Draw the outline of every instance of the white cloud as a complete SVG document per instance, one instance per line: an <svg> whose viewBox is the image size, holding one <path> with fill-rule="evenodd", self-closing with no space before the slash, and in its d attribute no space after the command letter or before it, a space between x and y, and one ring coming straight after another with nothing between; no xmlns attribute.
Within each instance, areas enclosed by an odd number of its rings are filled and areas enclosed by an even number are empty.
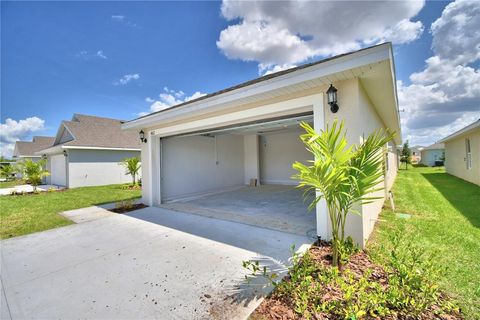
<svg viewBox="0 0 480 320"><path fill-rule="evenodd" d="M98 50L100 51L97 51L96 56L102 59L108 59L106 55L104 54L102 50Z"/></svg>
<svg viewBox="0 0 480 320"><path fill-rule="evenodd" d="M95 52L91 52L84 50L81 51L75 55L76 58L85 60L89 60L98 59L106 60L109 58L104 54L103 50L99 50Z"/></svg>
<svg viewBox="0 0 480 320"><path fill-rule="evenodd" d="M424 69L411 75L409 86L399 81L398 92L400 109L406 110L401 114L404 138L409 140L414 144L429 144L434 142L480 118L480 69L473 67L480 59L480 2L457 1L447 5L442 14L431 26L433 56L427 59Z"/></svg>
<svg viewBox="0 0 480 320"><path fill-rule="evenodd" d="M443 12L441 17L434 22L431 27L431 32L433 36L432 47L437 56L444 60L452 60L456 63L468 63L480 59L480 5L478 1L457 1L447 5Z"/></svg>
<svg viewBox="0 0 480 320"><path fill-rule="evenodd" d="M139 25L135 23L128 19L127 18L125 15L112 15L111 17L111 21L117 24L119 24L127 26L132 28L139 29L140 27Z"/></svg>
<svg viewBox="0 0 480 320"><path fill-rule="evenodd" d="M328 56L358 49L366 45L386 41L392 41L396 43L407 43L418 38L424 30L421 21L411 21L425 5L423 1L370 2L360 1L356 2L294 1L277 2L271 1L237 1L223 0L221 12L226 19L235 22L220 33L217 46L228 58L259 62L259 68L268 71L278 65L292 65L316 56Z"/></svg>
<svg viewBox="0 0 480 320"><path fill-rule="evenodd" d="M114 81L113 84L116 85L126 85L129 83L140 79L140 74L136 73L137 74L127 74L123 76L119 79Z"/></svg>
<svg viewBox="0 0 480 320"><path fill-rule="evenodd" d="M112 15L111 17L112 21L119 22L123 22L125 18L125 16L123 15Z"/></svg>
<svg viewBox="0 0 480 320"><path fill-rule="evenodd" d="M207 94L198 91L188 96L181 90L177 91L167 88L169 87L164 87L163 92L159 94L159 99L155 100L149 97L145 99L146 102L151 103L150 108L150 112L155 112L166 109L172 106L179 104L199 98ZM149 112L142 112L138 114L141 116L148 114Z"/></svg>
<svg viewBox="0 0 480 320"><path fill-rule="evenodd" d="M44 120L43 120L35 116L31 117L17 121L10 118L6 118L5 123L0 123L0 151L2 155L7 157L11 157L13 151L14 145L16 141L21 140L27 137L33 133L44 129Z"/></svg>

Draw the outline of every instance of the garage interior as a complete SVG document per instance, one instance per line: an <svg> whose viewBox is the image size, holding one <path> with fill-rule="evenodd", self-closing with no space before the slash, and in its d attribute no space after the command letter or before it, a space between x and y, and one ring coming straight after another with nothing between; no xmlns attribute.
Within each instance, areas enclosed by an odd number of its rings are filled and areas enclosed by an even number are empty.
<svg viewBox="0 0 480 320"><path fill-rule="evenodd" d="M311 237L316 237L315 211L309 212L307 208L310 200L304 201L303 190L296 188L297 181L290 178L296 173L292 166L295 161L307 162L312 156L305 148L298 136L304 132L299 123L303 121L313 124L313 115L309 113L286 117L266 120L259 122L247 123L205 131L164 138L160 139L160 166L162 207L173 210L238 222ZM252 184L252 179L256 179L257 185Z"/></svg>

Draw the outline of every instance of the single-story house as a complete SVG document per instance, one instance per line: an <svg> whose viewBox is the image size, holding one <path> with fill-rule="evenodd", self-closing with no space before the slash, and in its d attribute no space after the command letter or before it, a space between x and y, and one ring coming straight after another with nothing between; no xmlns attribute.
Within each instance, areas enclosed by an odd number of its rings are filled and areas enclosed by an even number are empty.
<svg viewBox="0 0 480 320"><path fill-rule="evenodd" d="M433 167L441 163L440 165L443 165L443 163L445 155L445 147L443 143L435 143L431 145L426 147L421 150L421 163L425 165Z"/></svg>
<svg viewBox="0 0 480 320"><path fill-rule="evenodd" d="M475 122L439 141L445 145L445 162L446 172L457 177L475 184L480 185L480 119Z"/></svg>
<svg viewBox="0 0 480 320"><path fill-rule="evenodd" d="M422 158L422 150L425 148L421 146L414 146L410 148L411 154L411 161L413 164L417 164L421 162Z"/></svg>
<svg viewBox="0 0 480 320"><path fill-rule="evenodd" d="M40 160L42 156L41 154L35 154L39 151L52 146L55 139L55 137L41 136L34 136L31 141L16 141L15 144L12 158L18 163L28 159L36 162ZM16 178L21 178L22 174L20 172L16 174Z"/></svg>
<svg viewBox="0 0 480 320"><path fill-rule="evenodd" d="M38 155L48 158L47 167L51 174L47 179L47 183L72 188L78 187L126 183L131 182L131 176L125 174L125 168L119 164L124 159L128 157L140 156L140 141L137 133L120 130L123 121L119 120L79 114L74 114L72 121L62 121L51 146L37 152Z"/></svg>
<svg viewBox="0 0 480 320"><path fill-rule="evenodd" d="M363 246L372 231L379 213L397 174L396 145L401 144L401 137L393 57L391 44L387 43L267 75L124 123L123 129L137 132L143 139L141 154L143 167L142 199L149 206L161 206L201 214L204 210L212 214L220 210L224 218L238 219L241 214L245 220L265 227L280 228L307 221L302 227L305 235L311 226L314 233L324 239L330 239L330 226L325 202L317 203L316 214L308 213L301 191L293 187L298 183L290 177L296 173L292 168L292 162L312 160L312 155L307 152L299 137L302 131L298 124L302 121L310 122L319 131L337 119L344 120L347 130L347 138L350 143L359 143L376 129L387 128L397 133L395 140L385 146L385 189L375 193L382 199L358 208L362 216L350 215L345 231ZM328 102L326 92L331 86L337 89L337 101Z"/></svg>

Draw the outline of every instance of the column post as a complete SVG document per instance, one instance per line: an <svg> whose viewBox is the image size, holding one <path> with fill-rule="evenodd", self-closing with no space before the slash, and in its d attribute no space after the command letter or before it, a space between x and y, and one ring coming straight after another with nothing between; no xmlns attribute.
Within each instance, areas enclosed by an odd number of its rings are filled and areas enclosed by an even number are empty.
<svg viewBox="0 0 480 320"><path fill-rule="evenodd" d="M331 229L326 203L323 198L316 206L316 218L317 236L324 240L331 240ZM313 108L314 128L316 132L319 132L325 128L324 105L324 96L322 92L319 98L314 101ZM319 194L317 191L317 196Z"/></svg>

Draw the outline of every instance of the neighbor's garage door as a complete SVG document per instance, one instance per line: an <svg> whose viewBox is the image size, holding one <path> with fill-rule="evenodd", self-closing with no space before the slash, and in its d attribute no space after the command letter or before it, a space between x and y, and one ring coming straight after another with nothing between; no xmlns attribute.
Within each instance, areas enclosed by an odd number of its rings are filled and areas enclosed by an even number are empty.
<svg viewBox="0 0 480 320"><path fill-rule="evenodd" d="M66 186L66 161L65 157L62 153L61 155L56 155L51 157L51 168L50 166L51 174L51 183L55 185Z"/></svg>

